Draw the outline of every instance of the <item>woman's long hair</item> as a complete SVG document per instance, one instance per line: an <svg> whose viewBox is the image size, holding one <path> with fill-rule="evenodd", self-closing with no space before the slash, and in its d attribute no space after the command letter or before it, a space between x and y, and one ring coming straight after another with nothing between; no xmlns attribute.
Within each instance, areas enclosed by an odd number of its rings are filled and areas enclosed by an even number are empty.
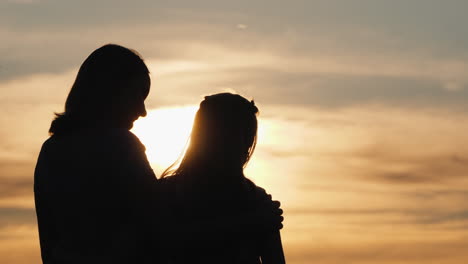
<svg viewBox="0 0 468 264"><path fill-rule="evenodd" d="M222 173L224 178L230 175L236 177L243 176L243 169L247 164L255 148L257 139L257 118L258 110L253 101L249 101L240 95L228 93L221 93L208 96L201 102L200 107L196 114L190 138L188 147L177 168L173 169L176 165L174 164L165 171L161 177L182 175L188 177L192 176L197 178L215 176L214 174Z"/></svg>
<svg viewBox="0 0 468 264"><path fill-rule="evenodd" d="M145 99L149 92L150 82L149 71L143 60L136 51L114 44L108 44L99 48L90 54L81 66L74 83L68 95L65 105L65 112L56 114L56 118L52 122L49 131L50 134L60 134L82 128L86 127L101 126L126 126L122 123L129 123L129 115L136 111L136 103L143 96Z"/></svg>

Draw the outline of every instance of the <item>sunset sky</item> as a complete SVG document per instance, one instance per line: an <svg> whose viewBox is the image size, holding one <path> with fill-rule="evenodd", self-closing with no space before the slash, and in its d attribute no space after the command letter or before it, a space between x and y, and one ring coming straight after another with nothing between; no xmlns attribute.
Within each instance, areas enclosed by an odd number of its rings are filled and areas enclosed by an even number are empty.
<svg viewBox="0 0 468 264"><path fill-rule="evenodd" d="M184 144L197 106L205 95L226 91L235 92L254 100L260 110L259 144L245 174L282 202L285 219L282 234L287 262L293 264L317 263L402 264L468 264L468 59L468 1L460 0L288 0L238 0L134 1L0 0L0 263L11 264L39 263L40 256L32 189L34 167L42 142L48 138L47 132L54 113L62 111L66 97L80 65L93 50L107 43L115 43L137 50L145 60L151 70L152 86L147 102L148 116L136 122L134 131L146 146L148 158L158 174L177 156Z"/></svg>

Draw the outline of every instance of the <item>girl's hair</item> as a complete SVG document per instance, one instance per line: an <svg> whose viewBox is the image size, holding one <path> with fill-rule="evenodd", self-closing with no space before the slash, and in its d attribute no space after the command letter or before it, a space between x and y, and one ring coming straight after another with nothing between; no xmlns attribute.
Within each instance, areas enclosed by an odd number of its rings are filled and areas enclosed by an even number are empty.
<svg viewBox="0 0 468 264"><path fill-rule="evenodd" d="M258 109L255 105L253 100L249 101L240 95L228 93L221 93L205 97L201 103L199 109L196 114L187 150L181 159L179 166L175 169L177 162L168 168L162 175L162 177L173 175L209 175L213 172L223 172L232 175L243 175L242 170L247 164L255 148L257 139L257 119Z"/></svg>
<svg viewBox="0 0 468 264"><path fill-rule="evenodd" d="M128 113L134 111L136 96L142 96L146 97L149 92L150 82L149 71L143 60L136 51L114 44L108 44L99 48L90 54L88 58L84 61L80 68L74 83L68 95L65 105L65 111L62 113L56 113L56 117L52 122L49 131L50 134L60 134L81 128L99 125L104 126L108 125L113 126L119 126L122 121Z"/></svg>

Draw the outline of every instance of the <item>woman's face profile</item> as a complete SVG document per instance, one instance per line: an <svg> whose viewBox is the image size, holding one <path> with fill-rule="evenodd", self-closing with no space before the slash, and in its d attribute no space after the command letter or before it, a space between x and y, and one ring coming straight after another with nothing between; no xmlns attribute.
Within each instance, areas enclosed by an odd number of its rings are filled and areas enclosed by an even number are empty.
<svg viewBox="0 0 468 264"><path fill-rule="evenodd" d="M139 79L133 80L130 84L132 87L128 90L133 91L131 95L125 96L126 104L126 113L123 121L125 122L125 127L129 128L129 129L133 127L133 123L140 117L146 117L147 113L145 102L149 92L150 86L149 75L146 79Z"/></svg>

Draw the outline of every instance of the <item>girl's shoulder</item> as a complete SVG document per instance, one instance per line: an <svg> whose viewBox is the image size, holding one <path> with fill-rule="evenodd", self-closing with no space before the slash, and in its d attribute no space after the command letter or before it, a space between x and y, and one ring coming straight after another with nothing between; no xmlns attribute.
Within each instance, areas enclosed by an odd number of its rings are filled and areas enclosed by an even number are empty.
<svg viewBox="0 0 468 264"><path fill-rule="evenodd" d="M178 177L172 176L165 176L167 177L159 178L157 182L157 183L159 191L162 192L172 193L179 184L177 183L178 181Z"/></svg>
<svg viewBox="0 0 468 264"><path fill-rule="evenodd" d="M262 202L271 201L271 195L269 195L265 189L255 184L254 182L247 178L246 177L243 183L244 189L245 190L246 190L248 194L248 196L250 200L254 200L256 202Z"/></svg>

